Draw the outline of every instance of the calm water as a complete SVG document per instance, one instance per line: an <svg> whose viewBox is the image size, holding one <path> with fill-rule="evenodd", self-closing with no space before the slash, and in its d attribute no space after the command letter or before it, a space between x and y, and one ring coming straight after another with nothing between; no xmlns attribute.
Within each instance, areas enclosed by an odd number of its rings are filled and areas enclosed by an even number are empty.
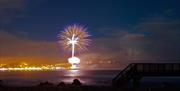
<svg viewBox="0 0 180 91"><path fill-rule="evenodd" d="M72 83L73 79L77 78L78 79L84 84L87 85L111 85L111 81L119 72L120 71L110 70L102 70L104 71L98 70L85 70L87 71L79 70L65 70L61 71L46 71L40 72L40 71L22 72L0 72L0 79L4 81L4 83L8 85L19 86L29 86L36 85L41 82L47 81L52 82L52 83L57 84L62 81L66 82L67 83Z"/></svg>
<svg viewBox="0 0 180 91"><path fill-rule="evenodd" d="M111 83L112 79L121 71L113 70L65 70L61 71L45 71L39 72L41 71L22 72L0 72L0 80L3 80L6 85L17 86L34 86L42 82L48 81L53 83L56 84L57 84L62 81L66 83L72 83L73 79L77 78L78 79L85 85L111 85ZM162 82L165 82L173 84L180 85L180 77L146 77L141 80L142 85L147 86L149 86L153 84L153 86L160 86Z"/></svg>

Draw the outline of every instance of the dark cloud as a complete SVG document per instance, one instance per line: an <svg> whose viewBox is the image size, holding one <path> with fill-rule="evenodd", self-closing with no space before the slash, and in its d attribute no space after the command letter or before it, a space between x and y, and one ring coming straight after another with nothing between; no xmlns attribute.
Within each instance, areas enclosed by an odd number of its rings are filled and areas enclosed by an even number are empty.
<svg viewBox="0 0 180 91"><path fill-rule="evenodd" d="M1 19L0 24L7 23L15 19L19 19L24 18L28 16L27 12L28 10L28 3L31 2L35 4L36 3L41 3L47 0L0 0L0 21Z"/></svg>
<svg viewBox="0 0 180 91"><path fill-rule="evenodd" d="M103 36L93 39L93 42L89 51L89 52L82 55L81 56L83 60L87 60L90 59L96 62L97 63L101 61L110 61L108 60L119 62L121 65L121 67L130 63L141 62L145 63L146 62L179 62L180 58L179 56L180 54L180 41L179 43L180 37L180 23L175 21L153 21L149 22L144 22L140 24L136 27L137 32L129 32L125 30L120 29L106 28L101 28L103 29L96 31L102 33Z"/></svg>
<svg viewBox="0 0 180 91"><path fill-rule="evenodd" d="M20 18L24 16L24 14L26 7L26 0L0 0L0 17L1 23L8 22L15 18Z"/></svg>
<svg viewBox="0 0 180 91"><path fill-rule="evenodd" d="M0 31L0 40L1 58L3 58L4 59L0 61L2 62L3 60L4 62L21 61L25 61L33 63L49 63L64 62L64 59L63 59L65 56L61 54L59 47L57 43L58 42L41 41L33 40L25 38L19 36L13 35L4 31ZM8 60L10 61L7 61Z"/></svg>
<svg viewBox="0 0 180 91"><path fill-rule="evenodd" d="M151 45L148 51L154 56L159 57L161 59L180 59L179 54L180 56L180 42L179 44L180 36L180 22L174 21L154 21L150 22L145 22L139 25L138 24L138 29L143 32L145 32L149 34L148 39L149 37L149 45Z"/></svg>
<svg viewBox="0 0 180 91"><path fill-rule="evenodd" d="M106 35L93 39L93 42L87 53L84 53L80 55L82 60L89 60L95 62L93 63L106 62L111 61L113 62L110 68L117 67L123 67L128 64L134 62L143 62L145 61L142 59L145 59L146 55L144 53L146 42L146 36L143 34L135 33L131 33L124 30L118 29L120 30L116 29L113 30L112 28L107 30L107 28L106 28L103 33L103 30L101 30L103 34L105 31L106 33ZM153 62L151 61L146 61L149 62ZM137 61L132 61L135 60ZM143 60L143 61L139 61L142 60ZM98 68L97 64L96 65ZM116 32L113 32L114 31Z"/></svg>

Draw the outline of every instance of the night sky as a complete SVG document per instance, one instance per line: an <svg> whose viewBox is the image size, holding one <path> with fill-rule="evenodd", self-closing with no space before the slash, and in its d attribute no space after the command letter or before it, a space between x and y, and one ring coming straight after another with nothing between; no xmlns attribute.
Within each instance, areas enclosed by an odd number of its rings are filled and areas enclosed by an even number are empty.
<svg viewBox="0 0 180 91"><path fill-rule="evenodd" d="M77 54L78 58L79 56L83 62L88 61L92 61L96 62L103 61L116 61L123 65L134 62L180 62L180 0L0 0L0 39L1 59L0 63L4 63L19 62L23 61L31 63L51 63L66 62L68 57L71 55L66 52L64 52L58 43L57 34L61 31L67 26L73 24L78 24L83 25L88 28L88 32L93 36L90 37L92 40L91 46L88 47L89 51Z"/></svg>

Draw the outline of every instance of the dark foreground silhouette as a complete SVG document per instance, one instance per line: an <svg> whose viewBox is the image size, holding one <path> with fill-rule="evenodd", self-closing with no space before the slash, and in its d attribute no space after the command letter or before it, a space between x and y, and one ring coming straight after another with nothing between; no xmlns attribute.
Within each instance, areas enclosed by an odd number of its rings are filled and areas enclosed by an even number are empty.
<svg viewBox="0 0 180 91"><path fill-rule="evenodd" d="M110 86L77 86L67 85L63 87L61 86L42 86L44 87L40 86L24 87L7 87L9 86L0 87L0 91L180 91L180 87L173 88L169 87L165 88L141 88L137 89L131 88L126 88L116 89L116 90Z"/></svg>
<svg viewBox="0 0 180 91"><path fill-rule="evenodd" d="M110 86L88 86L82 85L82 84L78 79L74 79L72 83L73 84L66 84L65 82L61 82L57 84L57 85L47 81L43 82L40 82L37 86L21 87L6 86L2 80L0 80L0 91L112 91L112 87Z"/></svg>
<svg viewBox="0 0 180 91"><path fill-rule="evenodd" d="M112 85L117 88L121 87L119 86L124 86L131 81L132 81L132 85L136 88L139 88L140 84L140 80L144 77L173 77L171 76L176 77L174 76L179 77L180 75L180 63L132 63L130 64L117 75L112 81Z"/></svg>
<svg viewBox="0 0 180 91"><path fill-rule="evenodd" d="M162 86L158 87L151 88L145 87L147 88L140 87L142 88L134 88L130 87L126 88L117 88L119 89L114 88L111 86L91 86L83 85L78 79L74 79L72 83L73 84L67 84L64 82L59 82L58 84L54 84L50 82L46 81L44 82L40 82L37 86L23 87L19 87L7 86L3 84L6 83L1 80L0 81L0 91L180 91L180 86L172 86L166 83L163 83Z"/></svg>

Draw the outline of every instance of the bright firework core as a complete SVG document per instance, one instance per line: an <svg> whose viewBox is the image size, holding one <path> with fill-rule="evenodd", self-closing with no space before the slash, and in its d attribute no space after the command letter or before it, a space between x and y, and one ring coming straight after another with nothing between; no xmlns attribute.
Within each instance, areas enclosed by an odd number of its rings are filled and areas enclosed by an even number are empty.
<svg viewBox="0 0 180 91"><path fill-rule="evenodd" d="M69 40L67 44L70 45L72 45L72 57L68 59L68 62L72 65L71 68L72 69L76 69L79 63L80 63L80 59L76 57L74 57L75 49L75 45L78 44L78 37L75 38L75 34L74 33L71 39L70 38L66 38Z"/></svg>
<svg viewBox="0 0 180 91"><path fill-rule="evenodd" d="M72 57L68 59L68 62L72 65L71 68L71 69L75 69L78 68L78 64L80 63L80 59L76 57Z"/></svg>

